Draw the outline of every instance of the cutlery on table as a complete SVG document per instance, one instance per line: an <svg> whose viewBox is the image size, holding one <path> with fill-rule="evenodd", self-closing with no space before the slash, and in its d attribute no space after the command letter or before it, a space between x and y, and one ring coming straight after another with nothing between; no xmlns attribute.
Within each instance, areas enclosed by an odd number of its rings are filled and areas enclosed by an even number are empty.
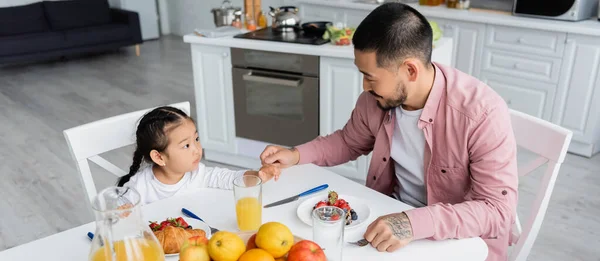
<svg viewBox="0 0 600 261"><path fill-rule="evenodd" d="M264 208L267 208L284 204L292 202L297 200L301 197L323 190L329 187L327 183L323 185L319 186L306 191L294 196L275 202L264 206Z"/></svg>
<svg viewBox="0 0 600 261"><path fill-rule="evenodd" d="M191 218L196 219L205 223L206 223L205 221L196 215L192 212L185 208L182 208L181 210L184 215ZM213 234L219 231L219 230L209 225L211 232L211 234Z"/></svg>
<svg viewBox="0 0 600 261"><path fill-rule="evenodd" d="M363 239L359 240L355 242L346 242L349 244L355 245L361 247L368 245L369 243L366 239Z"/></svg>

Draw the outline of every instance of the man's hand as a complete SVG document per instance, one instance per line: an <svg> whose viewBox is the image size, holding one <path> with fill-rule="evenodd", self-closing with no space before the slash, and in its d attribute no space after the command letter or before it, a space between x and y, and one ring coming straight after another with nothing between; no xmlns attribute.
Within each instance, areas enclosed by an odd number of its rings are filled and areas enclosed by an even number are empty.
<svg viewBox="0 0 600 261"><path fill-rule="evenodd" d="M412 241L413 237L412 228L408 216L403 212L379 217L379 218L369 225L365 234L364 238L371 243L371 245L381 252L387 251L388 252L393 252L405 246Z"/></svg>
<svg viewBox="0 0 600 261"><path fill-rule="evenodd" d="M265 149L260 155L261 163L264 165L268 164L272 164L281 168L285 168L298 164L300 156L298 151L294 149L292 150L277 146L269 145Z"/></svg>

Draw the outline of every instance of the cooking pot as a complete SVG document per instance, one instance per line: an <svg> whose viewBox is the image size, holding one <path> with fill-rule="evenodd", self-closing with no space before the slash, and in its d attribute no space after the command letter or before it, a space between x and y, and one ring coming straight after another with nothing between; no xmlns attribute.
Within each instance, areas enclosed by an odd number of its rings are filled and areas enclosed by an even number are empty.
<svg viewBox="0 0 600 261"><path fill-rule="evenodd" d="M277 30L284 31L291 31L296 30L300 28L300 18L298 14L298 9L294 6L283 6L276 9L270 6L271 12L270 10L269 14L273 19L272 23L272 27Z"/></svg>
<svg viewBox="0 0 600 261"><path fill-rule="evenodd" d="M326 30L328 25L333 25L333 23L328 21L317 21L313 22L307 22L301 25L305 35L308 35L318 37L322 37Z"/></svg>
<svg viewBox="0 0 600 261"><path fill-rule="evenodd" d="M220 8L215 8L210 11L213 13L214 22L217 27L226 26L227 26L231 25L234 20L236 16L236 14L241 17L241 8L237 7L233 7L230 1L228 0L224 0Z"/></svg>

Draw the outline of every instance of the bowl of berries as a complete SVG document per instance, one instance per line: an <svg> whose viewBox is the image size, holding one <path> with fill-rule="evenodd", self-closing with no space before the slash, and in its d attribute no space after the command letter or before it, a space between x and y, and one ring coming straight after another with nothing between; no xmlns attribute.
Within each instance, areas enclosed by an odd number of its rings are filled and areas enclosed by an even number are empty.
<svg viewBox="0 0 600 261"><path fill-rule="evenodd" d="M349 229L357 227L366 221L370 215L370 209L364 201L358 198L349 195L339 194L335 191L331 191L326 195L319 195L306 199L297 207L297 215L299 219L308 225L312 227L312 217L311 215L313 210L319 207L326 206L335 206L344 210L345 216L339 218L344 218L346 221L346 229Z"/></svg>

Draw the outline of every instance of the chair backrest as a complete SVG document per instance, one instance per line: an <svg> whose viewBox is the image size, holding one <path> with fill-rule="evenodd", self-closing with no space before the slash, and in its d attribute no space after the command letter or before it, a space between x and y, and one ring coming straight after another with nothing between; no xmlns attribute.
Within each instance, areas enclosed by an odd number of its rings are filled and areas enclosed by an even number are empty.
<svg viewBox="0 0 600 261"><path fill-rule="evenodd" d="M510 110L511 119L517 145L531 152L535 153L538 157L522 166L517 167L520 178L532 172L541 166L547 163L547 167L541 180L533 202L531 206L527 221L522 228L518 217L511 233L511 242L514 246L510 252L509 260L513 261L520 260L525 261L530 252L543 221L554 186L560 167L565 158L573 133L569 130L546 121L514 110Z"/></svg>
<svg viewBox="0 0 600 261"><path fill-rule="evenodd" d="M131 145L135 143L135 134L139 120L154 107L124 114L100 120L65 130L63 132L73 158L80 174L82 184L90 201L96 196L97 192L88 162L88 160L93 162L104 169L118 177L128 173L98 155L100 154L120 148ZM182 102L169 105L178 108L190 115L190 102Z"/></svg>

